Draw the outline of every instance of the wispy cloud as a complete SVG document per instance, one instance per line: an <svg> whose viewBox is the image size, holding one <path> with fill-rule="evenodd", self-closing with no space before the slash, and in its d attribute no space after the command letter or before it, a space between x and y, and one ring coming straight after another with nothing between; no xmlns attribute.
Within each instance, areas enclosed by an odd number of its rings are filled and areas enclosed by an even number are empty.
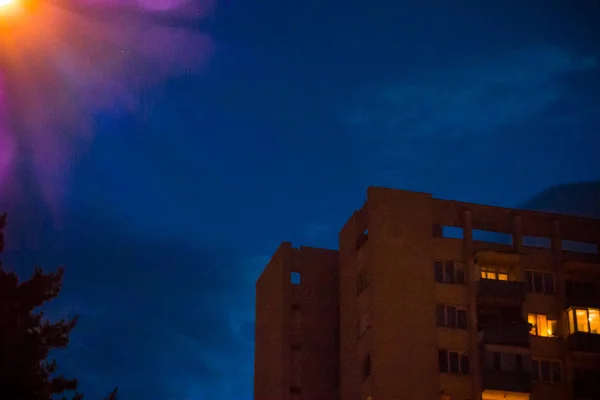
<svg viewBox="0 0 600 400"><path fill-rule="evenodd" d="M354 135L351 139L366 151L366 165L375 168L397 167L417 164L421 166L432 164L422 157L426 152L421 151L435 141L438 151L449 150L451 146L462 145L473 146L478 139L488 139L499 132L499 128L529 123L532 118L537 118L549 108L569 95L568 89L562 82L563 75L598 69L598 60L593 57L580 57L560 48L548 47L534 47L515 52L500 58L488 60L432 76L423 76L419 79L383 85L360 92L354 102L344 110L341 116L343 122ZM545 115L546 122L559 116ZM432 162L440 162L432 158Z"/></svg>

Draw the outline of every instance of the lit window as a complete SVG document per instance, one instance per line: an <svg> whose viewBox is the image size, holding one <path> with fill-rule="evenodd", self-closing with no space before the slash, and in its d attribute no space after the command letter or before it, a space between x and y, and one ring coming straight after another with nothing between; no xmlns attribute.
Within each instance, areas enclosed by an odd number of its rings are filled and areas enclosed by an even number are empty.
<svg viewBox="0 0 600 400"><path fill-rule="evenodd" d="M481 278L495 280L508 281L508 274L504 272L500 272L487 268L485 268L481 270Z"/></svg>
<svg viewBox="0 0 600 400"><path fill-rule="evenodd" d="M572 309L571 308L568 312L568 317L569 333L572 334L575 332L575 327L573 322L574 320L574 310Z"/></svg>
<svg viewBox="0 0 600 400"><path fill-rule="evenodd" d="M596 309L589 309L588 312L588 318L590 325L590 333L592 333L596 334L600 333L600 310Z"/></svg>
<svg viewBox="0 0 600 400"><path fill-rule="evenodd" d="M568 310L567 314L569 322L569 333L582 332L596 334L600 334L600 310L593 308L572 308Z"/></svg>
<svg viewBox="0 0 600 400"><path fill-rule="evenodd" d="M558 327L557 320L551 319L544 315L532 314L528 314L528 323L532 325L530 332L531 335L546 337L557 337L557 325Z"/></svg>
<svg viewBox="0 0 600 400"><path fill-rule="evenodd" d="M576 310L576 323L577 331L582 332L588 332L589 330L588 322L587 310L583 310L580 309Z"/></svg>

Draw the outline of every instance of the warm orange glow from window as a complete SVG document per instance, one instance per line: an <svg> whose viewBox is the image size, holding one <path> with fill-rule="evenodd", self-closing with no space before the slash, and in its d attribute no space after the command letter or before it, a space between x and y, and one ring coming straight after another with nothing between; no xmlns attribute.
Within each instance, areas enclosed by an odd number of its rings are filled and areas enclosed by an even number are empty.
<svg viewBox="0 0 600 400"><path fill-rule="evenodd" d="M600 333L600 310L596 309L589 309L589 314L590 332L596 334Z"/></svg>
<svg viewBox="0 0 600 400"><path fill-rule="evenodd" d="M557 321L552 319L547 318L547 316L543 315L532 314L528 314L528 323L532 324L532 329L530 330L530 334L533 335L545 337L557 337Z"/></svg>
<svg viewBox="0 0 600 400"><path fill-rule="evenodd" d="M0 0L0 9L4 8L11 5L12 4L16 3L16 0Z"/></svg>
<svg viewBox="0 0 600 400"><path fill-rule="evenodd" d="M494 270L486 269L482 269L481 272L481 278L486 279L499 280L504 281L508 281L508 274L506 273L498 272Z"/></svg>

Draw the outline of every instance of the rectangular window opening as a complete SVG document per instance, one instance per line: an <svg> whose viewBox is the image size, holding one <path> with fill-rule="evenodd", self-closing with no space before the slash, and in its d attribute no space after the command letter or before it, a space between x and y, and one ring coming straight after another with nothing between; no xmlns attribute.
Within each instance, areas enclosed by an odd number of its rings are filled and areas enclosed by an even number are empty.
<svg viewBox="0 0 600 400"><path fill-rule="evenodd" d="M551 238L547 237L528 236L524 235L526 236L523 236L523 245L527 247L534 247L539 248L550 249L551 247Z"/></svg>
<svg viewBox="0 0 600 400"><path fill-rule="evenodd" d="M472 229L472 237L474 241L478 241L491 243L513 245L513 238L512 234L508 233L499 232L476 229Z"/></svg>
<svg viewBox="0 0 600 400"><path fill-rule="evenodd" d="M441 236L442 238L446 238L463 239L464 237L464 231L462 227L448 226L442 226L441 229Z"/></svg>
<svg viewBox="0 0 600 400"><path fill-rule="evenodd" d="M528 314L528 322L531 326L530 334L535 336L548 337L558 337L558 324L556 319L552 319L545 315L533 314Z"/></svg>
<svg viewBox="0 0 600 400"><path fill-rule="evenodd" d="M598 254L598 245L595 243L590 243L578 241L568 240L562 240L562 250L567 251L579 253L590 254Z"/></svg>
<svg viewBox="0 0 600 400"><path fill-rule="evenodd" d="M569 326L569 333L581 332L595 334L600 334L600 309L592 308L572 308L567 311Z"/></svg>
<svg viewBox="0 0 600 400"><path fill-rule="evenodd" d="M368 240L369 235L369 231L367 227L361 234L360 234L356 240L356 247L355 245L356 250L359 250Z"/></svg>
<svg viewBox="0 0 600 400"><path fill-rule="evenodd" d="M363 361L362 366L362 378L363 382L365 380L370 376L371 372L371 361L370 354L368 354Z"/></svg>
<svg viewBox="0 0 600 400"><path fill-rule="evenodd" d="M291 277L290 279L292 284L295 285L300 285L301 283L301 274L298 272L291 272Z"/></svg>
<svg viewBox="0 0 600 400"><path fill-rule="evenodd" d="M436 282L442 283L465 284L465 269L463 264L454 261L448 260L445 261L437 260L434 263L434 277Z"/></svg>
<svg viewBox="0 0 600 400"><path fill-rule="evenodd" d="M555 294L555 285L554 274L549 272L533 271L525 271L525 273L527 292L534 293Z"/></svg>

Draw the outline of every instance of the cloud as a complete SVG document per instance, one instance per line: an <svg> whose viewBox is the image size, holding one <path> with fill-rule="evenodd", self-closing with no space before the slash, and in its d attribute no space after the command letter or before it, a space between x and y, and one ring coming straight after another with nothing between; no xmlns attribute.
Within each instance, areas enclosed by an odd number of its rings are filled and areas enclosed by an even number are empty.
<svg viewBox="0 0 600 400"><path fill-rule="evenodd" d="M43 265L51 270L59 261L66 265L64 293L52 304L49 315L54 319L79 313L80 320L71 337L71 344L65 351L56 353L62 373L79 377L82 392L89 398L99 398L117 384L124 398L151 400L182 400L212 397L241 400L252 391L252 376L254 300L254 282L269 257L237 253L228 249L196 249L166 242L146 242L135 239L97 221L82 219L76 223L71 222L66 232L79 232L65 237L62 246L54 246L52 235L44 234L45 241L36 252L3 254L3 260L23 271L34 265Z"/></svg>
<svg viewBox="0 0 600 400"><path fill-rule="evenodd" d="M568 74L582 73L598 68L598 60L593 57L579 57L560 48L539 46L518 51L503 57L446 71L441 75L423 76L415 80L382 85L359 92L355 101L342 111L341 120L351 133L351 138L358 146L366 151L366 166L381 170L419 165L424 168L440 162L438 156L455 148L470 149L497 134L503 127L528 124L570 93L562 78ZM446 166L451 168L457 159L445 156ZM554 115L545 115L546 123ZM436 149L430 149L434 140ZM423 156L429 153L431 157Z"/></svg>

